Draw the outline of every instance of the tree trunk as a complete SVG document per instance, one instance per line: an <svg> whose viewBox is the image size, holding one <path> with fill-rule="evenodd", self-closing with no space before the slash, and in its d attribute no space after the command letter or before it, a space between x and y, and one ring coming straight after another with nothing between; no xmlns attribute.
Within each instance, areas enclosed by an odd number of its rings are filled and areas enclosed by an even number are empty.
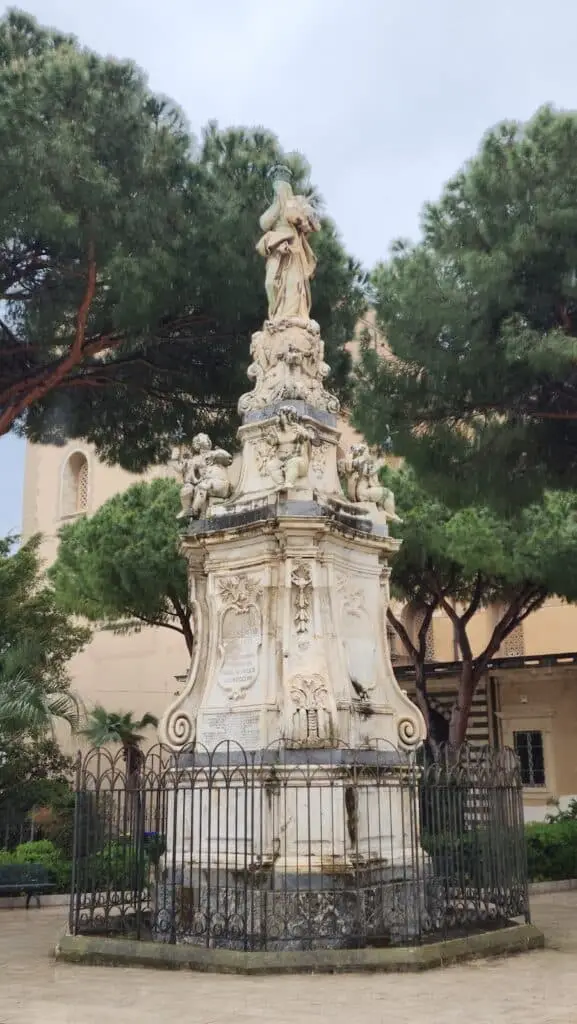
<svg viewBox="0 0 577 1024"><path fill-rule="evenodd" d="M471 608L463 615L459 617L452 611L451 616L457 641L462 656L461 671L457 699L451 713L449 741L451 747L457 749L465 742L469 718L476 690L481 678L506 637L534 611L541 606L546 596L546 589L529 583L520 588L519 592L510 602L500 619L495 625L489 641L482 652L474 658L467 631L467 625L471 618Z"/></svg>
<svg viewBox="0 0 577 1024"><path fill-rule="evenodd" d="M194 641L194 635L191 623L191 612L189 608L184 608L176 593L170 587L167 592L169 598L175 610L175 612L180 624L180 630L183 634L189 655L192 656Z"/></svg>
<svg viewBox="0 0 577 1024"><path fill-rule="evenodd" d="M427 687L426 671L424 661L414 661L416 690L415 701L424 718L427 729L427 737L425 741L425 747L432 756L437 755L441 748L449 742L449 724L443 716L431 705Z"/></svg>
<svg viewBox="0 0 577 1024"><path fill-rule="evenodd" d="M449 744L454 749L458 749L465 742L470 714L474 696L479 676L471 659L462 660L460 677L456 701L451 711L449 727Z"/></svg>
<svg viewBox="0 0 577 1024"><path fill-rule="evenodd" d="M415 702L422 714L427 728L427 738L425 742L425 748L433 757L449 740L449 724L439 712L432 706L428 695L426 669L426 644L428 631L431 625L433 613L438 604L437 600L432 602L424 608L424 617L419 630L418 645L413 643L405 627L389 608L387 612L388 621L394 628L414 666L416 691Z"/></svg>
<svg viewBox="0 0 577 1024"><path fill-rule="evenodd" d="M190 624L190 620L188 617L183 623L183 629L182 629L186 644L189 655L192 656L194 643L194 635Z"/></svg>
<svg viewBox="0 0 577 1024"><path fill-rule="evenodd" d="M53 389L61 385L70 371L82 363L84 356L92 353L89 347L85 348L86 332L89 315L96 291L97 277L94 241L88 243L86 288L78 310L75 335L74 340L68 351L61 359L46 367L33 372L11 387L6 388L0 397L0 405L2 409L0 416L0 436L8 432L15 421L30 405L41 399ZM102 344L97 341L95 351L102 350Z"/></svg>

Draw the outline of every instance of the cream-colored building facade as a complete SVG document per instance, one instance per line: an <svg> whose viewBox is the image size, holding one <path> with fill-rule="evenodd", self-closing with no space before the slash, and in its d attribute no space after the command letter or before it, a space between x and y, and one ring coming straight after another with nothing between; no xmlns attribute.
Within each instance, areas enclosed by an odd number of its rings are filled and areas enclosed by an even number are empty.
<svg viewBox="0 0 577 1024"><path fill-rule="evenodd" d="M577 652L577 609L553 597L508 638L492 664L476 696L468 735L472 743L515 746L521 758L525 784L525 803L527 818L540 819L550 812L555 799L564 804L577 793ZM135 634L118 636L107 630L97 630L91 643L71 664L72 686L87 707L101 704L113 711L131 711L137 718L149 711L160 717L179 689L179 678L188 671L189 659L183 637L168 629L145 628ZM46 565L55 559L60 526L76 517L92 513L113 495L124 490L141 477L101 463L90 446L75 441L62 446L27 445L23 503L23 538L41 532ZM429 643L430 687L434 702L440 712L447 710L454 696L458 666L451 625L443 612L435 614ZM482 650L492 630L494 613L491 609L477 613L470 629L474 650ZM411 670L397 637L389 631L394 668L410 694ZM344 446L354 440L355 433L345 421L341 425ZM418 624L408 607L403 614L410 629L417 630ZM172 473L169 467L148 471L147 479ZM358 328L375 331L370 319Z"/></svg>

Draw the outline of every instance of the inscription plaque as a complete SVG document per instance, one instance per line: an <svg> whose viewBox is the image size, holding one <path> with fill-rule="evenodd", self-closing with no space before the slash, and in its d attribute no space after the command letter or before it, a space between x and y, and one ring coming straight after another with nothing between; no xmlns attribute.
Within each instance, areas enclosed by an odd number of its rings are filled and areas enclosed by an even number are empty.
<svg viewBox="0 0 577 1024"><path fill-rule="evenodd" d="M254 749L260 747L260 711L231 711L229 712L205 712L199 725L198 732L198 739L210 750L223 741L236 742L248 749Z"/></svg>
<svg viewBox="0 0 577 1024"><path fill-rule="evenodd" d="M217 684L227 695L231 701L242 700L246 692L255 682L258 676L259 658L259 650L262 640L260 614L258 608L253 605L245 610L228 609L224 614L221 628L220 663L217 675Z"/></svg>

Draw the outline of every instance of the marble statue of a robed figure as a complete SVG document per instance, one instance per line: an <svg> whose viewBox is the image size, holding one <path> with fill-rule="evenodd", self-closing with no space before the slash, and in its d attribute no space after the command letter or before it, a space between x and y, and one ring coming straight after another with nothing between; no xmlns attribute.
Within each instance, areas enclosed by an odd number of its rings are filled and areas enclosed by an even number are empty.
<svg viewBox="0 0 577 1024"><path fill-rule="evenodd" d="M290 182L281 178L274 181L274 199L271 205L260 218L260 227L264 233L257 245L257 252L266 259L266 272L265 285L268 302L268 315L271 320L291 318L309 319L311 307L311 293L310 280L314 274L317 262L307 236L320 229L320 221L309 200L303 195L294 195Z"/></svg>

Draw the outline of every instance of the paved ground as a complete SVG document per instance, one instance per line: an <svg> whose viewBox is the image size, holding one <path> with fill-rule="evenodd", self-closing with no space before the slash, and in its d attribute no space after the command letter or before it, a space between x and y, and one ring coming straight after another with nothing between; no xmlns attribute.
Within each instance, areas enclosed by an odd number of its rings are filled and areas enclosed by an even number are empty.
<svg viewBox="0 0 577 1024"><path fill-rule="evenodd" d="M479 962L418 975L365 975L250 978L149 971L138 969L77 967L54 963L48 956L63 925L62 909L0 911L0 1024L206 1024L260 1024L380 1024L501 1024L574 1024L577 1020L577 891L533 899L533 919L547 934L549 948L508 959Z"/></svg>

